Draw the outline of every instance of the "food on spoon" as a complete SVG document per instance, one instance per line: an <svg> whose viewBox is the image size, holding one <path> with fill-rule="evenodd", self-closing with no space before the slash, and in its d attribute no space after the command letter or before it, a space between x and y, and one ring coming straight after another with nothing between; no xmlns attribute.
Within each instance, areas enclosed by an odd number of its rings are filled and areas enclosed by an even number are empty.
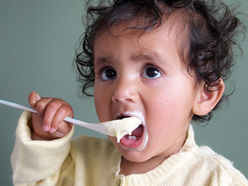
<svg viewBox="0 0 248 186"><path fill-rule="evenodd" d="M141 120L139 118L135 117L128 117L120 120L111 121L109 122L105 122L101 123L105 128L108 132L108 135L111 136L117 137L117 142L119 143L121 138L126 135L131 135L132 131L133 131L141 124Z"/></svg>

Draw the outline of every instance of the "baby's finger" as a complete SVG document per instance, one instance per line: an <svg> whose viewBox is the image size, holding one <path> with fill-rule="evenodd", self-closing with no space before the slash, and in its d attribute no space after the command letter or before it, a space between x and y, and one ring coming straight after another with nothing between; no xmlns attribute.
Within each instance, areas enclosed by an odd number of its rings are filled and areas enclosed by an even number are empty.
<svg viewBox="0 0 248 186"><path fill-rule="evenodd" d="M41 100L37 101L37 102L34 109L37 111L37 114L39 117L40 118L44 121L43 119L46 111L49 105L52 100L51 98L42 98Z"/></svg>
<svg viewBox="0 0 248 186"><path fill-rule="evenodd" d="M70 129L71 125L72 124L66 123L68 122L63 121L65 117L73 117L72 108L68 105L63 104L57 111L54 117L53 118L51 125L51 127L49 131L52 133L58 130L63 133L65 128L65 131L68 131L68 126Z"/></svg>
<svg viewBox="0 0 248 186"><path fill-rule="evenodd" d="M28 97L28 100L30 105L34 110L36 107L36 105L37 101L41 100L41 98L38 93L34 92L31 92Z"/></svg>
<svg viewBox="0 0 248 186"><path fill-rule="evenodd" d="M51 130L51 126L55 116L57 115L57 112L63 104L64 103L60 101L62 100L55 99L51 101L50 101L47 105L46 109L44 113L43 126L43 130L47 131L54 132L54 129ZM64 118L60 119L63 121Z"/></svg>

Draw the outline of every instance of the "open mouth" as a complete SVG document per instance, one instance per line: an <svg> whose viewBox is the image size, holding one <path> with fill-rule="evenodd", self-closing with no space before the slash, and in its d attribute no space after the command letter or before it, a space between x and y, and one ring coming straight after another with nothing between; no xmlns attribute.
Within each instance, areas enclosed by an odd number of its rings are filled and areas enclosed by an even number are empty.
<svg viewBox="0 0 248 186"><path fill-rule="evenodd" d="M146 137L144 127L143 125L140 125L138 128L133 131L131 135L126 135L120 140L120 144L124 149L135 150L141 150L145 147L146 143Z"/></svg>
<svg viewBox="0 0 248 186"><path fill-rule="evenodd" d="M128 117L135 116L133 117L137 117L142 120L142 124L137 127L130 135L126 135L120 139L120 144L122 147L122 148L130 150L142 150L146 145L148 140L148 136L145 121L143 115L141 112L134 111L132 112L125 112L124 115L118 116L118 119L122 119Z"/></svg>
<svg viewBox="0 0 248 186"><path fill-rule="evenodd" d="M131 135L127 135L123 136L127 139L132 140L139 140L141 138L144 131L144 129L143 125L139 125L139 127L134 130Z"/></svg>

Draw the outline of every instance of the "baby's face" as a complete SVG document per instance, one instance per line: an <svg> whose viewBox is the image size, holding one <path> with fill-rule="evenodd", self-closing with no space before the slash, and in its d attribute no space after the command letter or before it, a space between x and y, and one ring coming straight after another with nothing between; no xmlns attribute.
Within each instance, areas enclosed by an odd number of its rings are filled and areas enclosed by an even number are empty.
<svg viewBox="0 0 248 186"><path fill-rule="evenodd" d="M186 67L183 64L178 52L178 41L175 41L173 30L167 30L163 27L154 31L143 34L140 38L140 33L127 31L123 32L120 37L115 37L106 32L97 35L94 45L94 66L95 74L94 95L96 110L100 121L102 122L120 118L124 116L129 116L125 113L139 112L143 114L145 126L142 126L133 132L132 137L124 136L118 144L115 137L109 137L119 150L126 160L137 162L141 162L146 161L152 158L165 158L179 151L183 144L187 134L187 130L193 115L193 108L199 98L199 89L194 78L188 74ZM149 137L145 147L139 150L145 139L143 134L146 129ZM123 28L118 27L111 31L117 36Z"/></svg>

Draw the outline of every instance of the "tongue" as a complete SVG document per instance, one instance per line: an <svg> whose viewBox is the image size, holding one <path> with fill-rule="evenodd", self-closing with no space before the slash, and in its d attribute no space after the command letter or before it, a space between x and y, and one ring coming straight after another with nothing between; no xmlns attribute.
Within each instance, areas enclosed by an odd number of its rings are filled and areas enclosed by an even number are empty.
<svg viewBox="0 0 248 186"><path fill-rule="evenodd" d="M143 127L141 124L140 126L133 131L131 135L132 136L141 137L143 133L144 128Z"/></svg>

